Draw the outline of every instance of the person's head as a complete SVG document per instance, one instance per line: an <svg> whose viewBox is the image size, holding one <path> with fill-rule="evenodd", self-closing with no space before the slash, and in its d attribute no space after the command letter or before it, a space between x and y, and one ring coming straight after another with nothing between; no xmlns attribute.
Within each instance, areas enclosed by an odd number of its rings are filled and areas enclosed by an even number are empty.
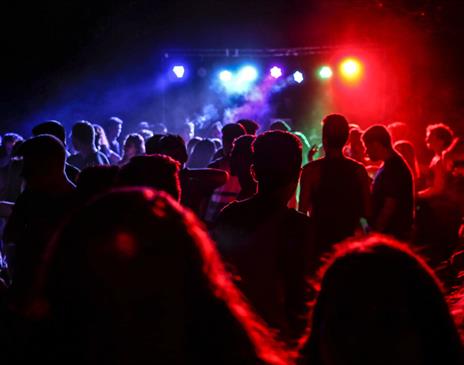
<svg viewBox="0 0 464 365"><path fill-rule="evenodd" d="M108 119L105 123L104 128L105 126L105 130L108 140L111 142L117 139L120 135L122 130L123 122L120 118L113 116Z"/></svg>
<svg viewBox="0 0 464 365"><path fill-rule="evenodd" d="M414 178L418 178L420 173L419 165L416 156L414 145L409 141L403 140L399 140L394 144L394 148L404 159L413 173Z"/></svg>
<svg viewBox="0 0 464 365"><path fill-rule="evenodd" d="M232 176L237 176L239 182L243 192L244 189L256 190L256 183L253 178L251 171L251 166L253 162L253 152L252 145L256 138L255 136L247 134L238 138L234 141L231 153L230 162L230 167Z"/></svg>
<svg viewBox="0 0 464 365"><path fill-rule="evenodd" d="M188 141L187 146L187 150L189 157L192 153L194 148L199 142L203 140L201 137L195 137ZM215 149L216 151L216 146Z"/></svg>
<svg viewBox="0 0 464 365"><path fill-rule="evenodd" d="M229 156L232 148L232 144L235 139L241 136L246 134L245 128L242 125L238 124L232 123L230 124L226 124L222 129L222 141L224 153L224 156Z"/></svg>
<svg viewBox="0 0 464 365"><path fill-rule="evenodd" d="M220 139L222 134L221 133L222 127L222 123L219 121L212 123L210 127L209 128L209 137L213 139Z"/></svg>
<svg viewBox="0 0 464 365"><path fill-rule="evenodd" d="M406 246L386 237L374 235L369 237L342 244L336 249L321 272L319 291L313 311L310 336L304 351L307 358L307 364L322 365L333 365L346 364L367 365L454 364L462 364L462 345L439 282L433 272L420 257L416 255Z"/></svg>
<svg viewBox="0 0 464 365"><path fill-rule="evenodd" d="M301 169L302 159L302 146L300 140L295 136L289 132L275 131L268 131L258 136L252 144L253 152L253 163L252 167L254 172L255 178L258 183L258 192L269 192L281 189L286 189L289 199L294 192L298 183Z"/></svg>
<svg viewBox="0 0 464 365"><path fill-rule="evenodd" d="M426 141L427 147L431 150L436 154L440 154L450 146L453 140L453 132L450 127L442 123L438 123L440 124L435 124L427 126L426 137Z"/></svg>
<svg viewBox="0 0 464 365"><path fill-rule="evenodd" d="M145 153L145 143L143 138L140 134L136 133L132 133L132 134L127 135L124 141L124 159L127 160L135 156L141 155Z"/></svg>
<svg viewBox="0 0 464 365"><path fill-rule="evenodd" d="M193 168L206 168L210 162L216 150L214 142L208 139L204 139L195 145L191 154L188 161L188 167Z"/></svg>
<svg viewBox="0 0 464 365"><path fill-rule="evenodd" d="M93 126L89 122L85 121L79 121L73 125L72 130L72 143L76 151L81 152L87 150L95 149L95 132Z"/></svg>
<svg viewBox="0 0 464 365"><path fill-rule="evenodd" d="M156 154L160 153L159 141L166 135L163 134L156 134L149 138L145 141L145 146L146 154Z"/></svg>
<svg viewBox="0 0 464 365"><path fill-rule="evenodd" d="M104 148L108 148L109 150L109 142L106 135L105 131L102 126L101 126L97 124L93 124L93 125L95 132L95 146L99 149L103 147Z"/></svg>
<svg viewBox="0 0 464 365"><path fill-rule="evenodd" d="M411 134L409 126L405 123L403 122L393 122L389 124L388 124L387 128L390 133L392 137L392 142L393 142L400 140L405 140L403 139L410 140L411 138Z"/></svg>
<svg viewBox="0 0 464 365"><path fill-rule="evenodd" d="M373 161L377 161L384 160L391 152L393 148L391 136L388 130L382 125L373 125L364 132L362 137L364 144L366 148L366 152L369 158Z"/></svg>
<svg viewBox="0 0 464 365"><path fill-rule="evenodd" d="M39 124L33 127L32 132L32 136L37 136L43 134L47 134L52 135L56 137L66 146L66 134L64 126L58 121L54 120L50 120Z"/></svg>
<svg viewBox="0 0 464 365"><path fill-rule="evenodd" d="M325 116L322 122L322 131L323 145L325 150L337 150L341 151L345 145L348 139L349 135L349 126L348 122L344 116L340 114L330 114Z"/></svg>
<svg viewBox="0 0 464 365"><path fill-rule="evenodd" d="M64 145L59 139L51 135L39 135L25 141L21 146L18 152L23 158L22 174L29 188L33 189L37 188L41 189L49 183L51 185L59 179L63 179L66 154Z"/></svg>
<svg viewBox="0 0 464 365"><path fill-rule="evenodd" d="M158 150L154 153L164 154L172 158L180 163L182 168L188 159L187 149L186 148L185 143L182 137L178 135L169 134L164 136L158 141L157 146Z"/></svg>
<svg viewBox="0 0 464 365"><path fill-rule="evenodd" d="M277 130L289 132L291 131L291 128L288 123L282 120L279 120L272 122L269 128L269 130Z"/></svg>
<svg viewBox="0 0 464 365"><path fill-rule="evenodd" d="M256 134L259 128L259 125L254 121L250 119L242 119L238 121L237 122L237 123L243 126L247 134L253 135L257 135Z"/></svg>
<svg viewBox="0 0 464 365"><path fill-rule="evenodd" d="M146 155L133 157L128 163L121 168L118 178L118 186L136 187L135 186L144 187L142 186L153 188L160 191L164 191L171 195L175 200L179 201L181 196L181 189L179 179L180 164L170 157L165 155L156 154L154 155Z"/></svg>
<svg viewBox="0 0 464 365"><path fill-rule="evenodd" d="M16 133L7 133L3 135L2 140L2 152L8 156L11 156L14 147L16 143L24 141L23 137Z"/></svg>
<svg viewBox="0 0 464 365"><path fill-rule="evenodd" d="M164 135L168 133L168 130L165 124L163 123L154 123L152 126L152 130L155 135L158 134L162 134Z"/></svg>
<svg viewBox="0 0 464 365"><path fill-rule="evenodd" d="M83 358L93 363L127 364L153 362L163 364L187 363L191 364L252 363L283 365L286 359L281 347L270 338L269 332L249 307L243 296L233 283L223 264L217 249L194 214L183 208L167 194L146 188L125 188L100 196L82 208L63 228L49 247L46 255L48 259L42 277L52 317L56 320L58 331L65 335L58 339L64 342L79 360Z"/></svg>

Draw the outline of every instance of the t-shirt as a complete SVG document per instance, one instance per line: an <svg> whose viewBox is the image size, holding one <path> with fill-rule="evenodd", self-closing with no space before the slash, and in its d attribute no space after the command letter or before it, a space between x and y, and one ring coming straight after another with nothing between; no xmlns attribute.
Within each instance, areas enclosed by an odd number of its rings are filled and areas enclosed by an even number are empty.
<svg viewBox="0 0 464 365"><path fill-rule="evenodd" d="M386 160L375 176L372 186L372 223L377 220L387 198L393 198L397 204L394 212L383 233L392 235L399 239L407 239L410 237L414 216L414 187L412 173L404 160L398 154L394 153L392 157Z"/></svg>
<svg viewBox="0 0 464 365"><path fill-rule="evenodd" d="M305 198L310 208L310 215L314 220L317 231L318 241L326 247L319 247L323 251L329 250L332 244L340 241L353 235L357 229L361 228L360 219L367 216L366 208L369 197L369 177L364 166L352 159L341 156L336 158L325 157L308 163L303 169L301 181L300 205Z"/></svg>
<svg viewBox="0 0 464 365"><path fill-rule="evenodd" d="M313 228L310 218L296 211L263 196L256 195L249 199L229 204L219 215L213 232L219 250L232 273L239 277L237 284L260 316L272 327L278 329L285 339L294 339L301 335L306 323L305 319L306 305L310 295L307 280L314 269L315 258L312 252L313 246Z"/></svg>
<svg viewBox="0 0 464 365"><path fill-rule="evenodd" d="M95 151L90 154L86 157L79 153L74 155L70 156L67 161L71 165L72 165L81 170L87 167L102 165L109 165L108 159L103 153L99 151Z"/></svg>

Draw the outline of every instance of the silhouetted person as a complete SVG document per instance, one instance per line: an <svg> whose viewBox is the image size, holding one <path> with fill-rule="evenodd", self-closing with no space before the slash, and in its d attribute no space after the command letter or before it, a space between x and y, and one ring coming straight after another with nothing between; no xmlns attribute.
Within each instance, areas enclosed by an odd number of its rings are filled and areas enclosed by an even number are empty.
<svg viewBox="0 0 464 365"><path fill-rule="evenodd" d="M14 147L16 143L23 141L23 137L18 134L14 133L5 133L1 139L2 143L0 149L0 167L2 167L6 166L9 162L12 156L12 152Z"/></svg>
<svg viewBox="0 0 464 365"><path fill-rule="evenodd" d="M58 138L63 144L66 149L66 134L64 126L59 122L54 120L50 120L39 124L33 127L32 132L33 136L37 136L43 134L47 134L52 135ZM69 180L75 184L76 184L77 180L80 170L74 166L67 163L65 165L65 172ZM68 158L69 156L68 151L66 153Z"/></svg>
<svg viewBox="0 0 464 365"><path fill-rule="evenodd" d="M252 135L245 135L240 137L239 137L234 141L231 153L230 161L231 175L237 176L241 189L237 196L237 200L242 200L250 197L256 194L257 184L252 175L251 168L253 157L252 145L256 137Z"/></svg>
<svg viewBox="0 0 464 365"><path fill-rule="evenodd" d="M260 127L256 122L250 119L242 119L238 121L237 122L237 123L243 126L247 134L252 135L256 135L258 130Z"/></svg>
<svg viewBox="0 0 464 365"><path fill-rule="evenodd" d="M189 158L187 166L190 168L206 168L210 163L213 156L215 152L215 147L214 142L208 139L204 139L195 145Z"/></svg>
<svg viewBox="0 0 464 365"><path fill-rule="evenodd" d="M322 120L322 137L325 156L317 160L308 163L303 169L300 186L299 210L313 218L317 233L318 250L321 254L331 249L331 245L354 235L357 230L361 230L361 219L368 217L369 195L369 186L370 182L366 170L362 164L343 155L343 149L348 139L349 133L349 126L345 117L339 114L329 114Z"/></svg>
<svg viewBox="0 0 464 365"><path fill-rule="evenodd" d="M135 133L127 135L124 141L123 148L123 153L122 158L119 164L122 166L130 161L131 158L145 154L145 141L142 135Z"/></svg>
<svg viewBox="0 0 464 365"><path fill-rule="evenodd" d="M183 139L185 143L188 143L191 139L195 137L195 127L194 123L190 122L186 122L180 127L179 132L179 134Z"/></svg>
<svg viewBox="0 0 464 365"><path fill-rule="evenodd" d="M303 351L304 360L299 364L322 365L409 365L413 364L430 365L444 364L455 365L464 363L462 344L439 282L430 268L406 246L380 236L373 236L369 238L341 245L329 260L318 285L320 289L312 315L310 338Z"/></svg>
<svg viewBox="0 0 464 365"><path fill-rule="evenodd" d="M401 240L410 240L414 216L414 185L411 171L402 157L393 149L391 137L388 131L384 126L378 125L374 125L367 129L363 135L363 139L368 157L373 161L382 161L383 163L374 178L371 195L372 209L370 215L369 224L374 231L392 235Z"/></svg>
<svg viewBox="0 0 464 365"><path fill-rule="evenodd" d="M208 205L207 211L204 219L208 222L214 222L214 221L221 209L231 202L235 200L240 190L240 185L236 176L230 175L226 183L215 190ZM234 140L239 137L246 134L245 129L239 124L226 124L222 130L222 140L223 146L222 150L217 151L215 155L223 155L214 160L208 167L223 170L230 174L230 155Z"/></svg>
<svg viewBox="0 0 464 365"><path fill-rule="evenodd" d="M19 152L23 157L23 165L22 174L26 184L25 189L18 197L4 231L4 242L14 247L15 255L11 258L13 301L19 306L24 304L44 251L45 245L52 236L67 212L74 208L75 201L74 196L75 187L67 178L64 172L65 160L65 149L62 143L56 137L49 135L41 135L25 141Z"/></svg>
<svg viewBox="0 0 464 365"><path fill-rule="evenodd" d="M117 155L121 156L122 152L118 139L121 133L122 129L123 122L120 118L116 117L111 117L105 122L104 126L106 134L111 150L117 154Z"/></svg>
<svg viewBox="0 0 464 365"><path fill-rule="evenodd" d="M349 134L348 141L343 151L344 151L345 156L349 157L359 162L364 164L366 162L364 145L362 141L362 133L363 133L361 129L358 125L350 123L349 126Z"/></svg>
<svg viewBox="0 0 464 365"><path fill-rule="evenodd" d="M266 327L251 310L241 294L232 283L214 246L194 215L185 210L165 193L140 188L114 191L95 200L83 209L66 225L49 251L48 273L45 277L45 293L49 301L56 338L51 346L44 346L47 351L54 352L56 363L87 364L215 364L286 364L286 355L271 337Z"/></svg>
<svg viewBox="0 0 464 365"><path fill-rule="evenodd" d="M137 187L149 187L157 190L166 192L172 196L176 201L180 201L181 194L181 190L179 178L180 163L168 156L164 155L146 155L142 156L135 156L125 165L121 169L118 179L118 185L122 186Z"/></svg>
<svg viewBox="0 0 464 365"><path fill-rule="evenodd" d="M74 124L72 128L72 141L74 149L78 152L68 158L68 163L76 167L81 170L86 167L100 165L108 165L109 162L106 156L101 152L96 149L95 142L95 132L93 127L88 121L81 121Z"/></svg>
<svg viewBox="0 0 464 365"><path fill-rule="evenodd" d="M228 178L228 173L222 170L210 168L200 169L190 169L185 167L188 157L186 146L184 141L181 136L169 134L160 138L154 145L156 153L166 155L179 162L181 168L180 173L180 178L182 195L181 202L183 205L193 210L199 217L203 217L207 204L214 190L225 183Z"/></svg>
<svg viewBox="0 0 464 365"><path fill-rule="evenodd" d="M108 159L111 165L116 165L120 162L121 158L117 153L112 150L103 127L97 124L93 124L95 132L95 145L98 151L102 152Z"/></svg>
<svg viewBox="0 0 464 365"><path fill-rule="evenodd" d="M271 131L258 136L253 144L253 171L258 184L258 191L252 198L232 203L225 207L218 217L214 232L219 250L233 271L240 279L237 283L256 310L269 325L278 330L281 337L290 342L298 339L306 325L304 317L307 299L309 295L306 278L313 268L314 257L311 252L314 244L312 237L312 226L308 217L286 206L294 193L298 183L301 167L301 144L297 137L287 132Z"/></svg>
<svg viewBox="0 0 464 365"><path fill-rule="evenodd" d="M166 135L158 134L154 134L152 137L148 138L145 142L145 153L150 155L153 154L159 154L161 150L159 146L159 144L160 140Z"/></svg>
<svg viewBox="0 0 464 365"><path fill-rule="evenodd" d="M403 157L405 161L408 165L411 170L412 171L416 189L417 189L420 182L421 177L419 165L417 160L414 145L410 141L404 140L400 140L394 143L394 149Z"/></svg>

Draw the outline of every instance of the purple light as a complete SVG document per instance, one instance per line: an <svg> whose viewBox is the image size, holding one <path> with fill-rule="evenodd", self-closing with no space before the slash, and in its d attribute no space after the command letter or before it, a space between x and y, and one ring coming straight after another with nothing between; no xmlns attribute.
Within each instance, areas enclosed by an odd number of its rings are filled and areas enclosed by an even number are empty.
<svg viewBox="0 0 464 365"><path fill-rule="evenodd" d="M276 79L282 76L282 69L276 66L275 66L271 68L270 71L271 76Z"/></svg>

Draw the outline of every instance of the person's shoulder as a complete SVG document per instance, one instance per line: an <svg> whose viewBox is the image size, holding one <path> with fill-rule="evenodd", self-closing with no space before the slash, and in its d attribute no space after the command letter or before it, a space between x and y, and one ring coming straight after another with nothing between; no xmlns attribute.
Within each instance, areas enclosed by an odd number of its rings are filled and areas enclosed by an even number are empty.
<svg viewBox="0 0 464 365"><path fill-rule="evenodd" d="M305 173L312 172L319 169L324 163L324 158L320 158L309 162L305 165L303 167L302 172Z"/></svg>

